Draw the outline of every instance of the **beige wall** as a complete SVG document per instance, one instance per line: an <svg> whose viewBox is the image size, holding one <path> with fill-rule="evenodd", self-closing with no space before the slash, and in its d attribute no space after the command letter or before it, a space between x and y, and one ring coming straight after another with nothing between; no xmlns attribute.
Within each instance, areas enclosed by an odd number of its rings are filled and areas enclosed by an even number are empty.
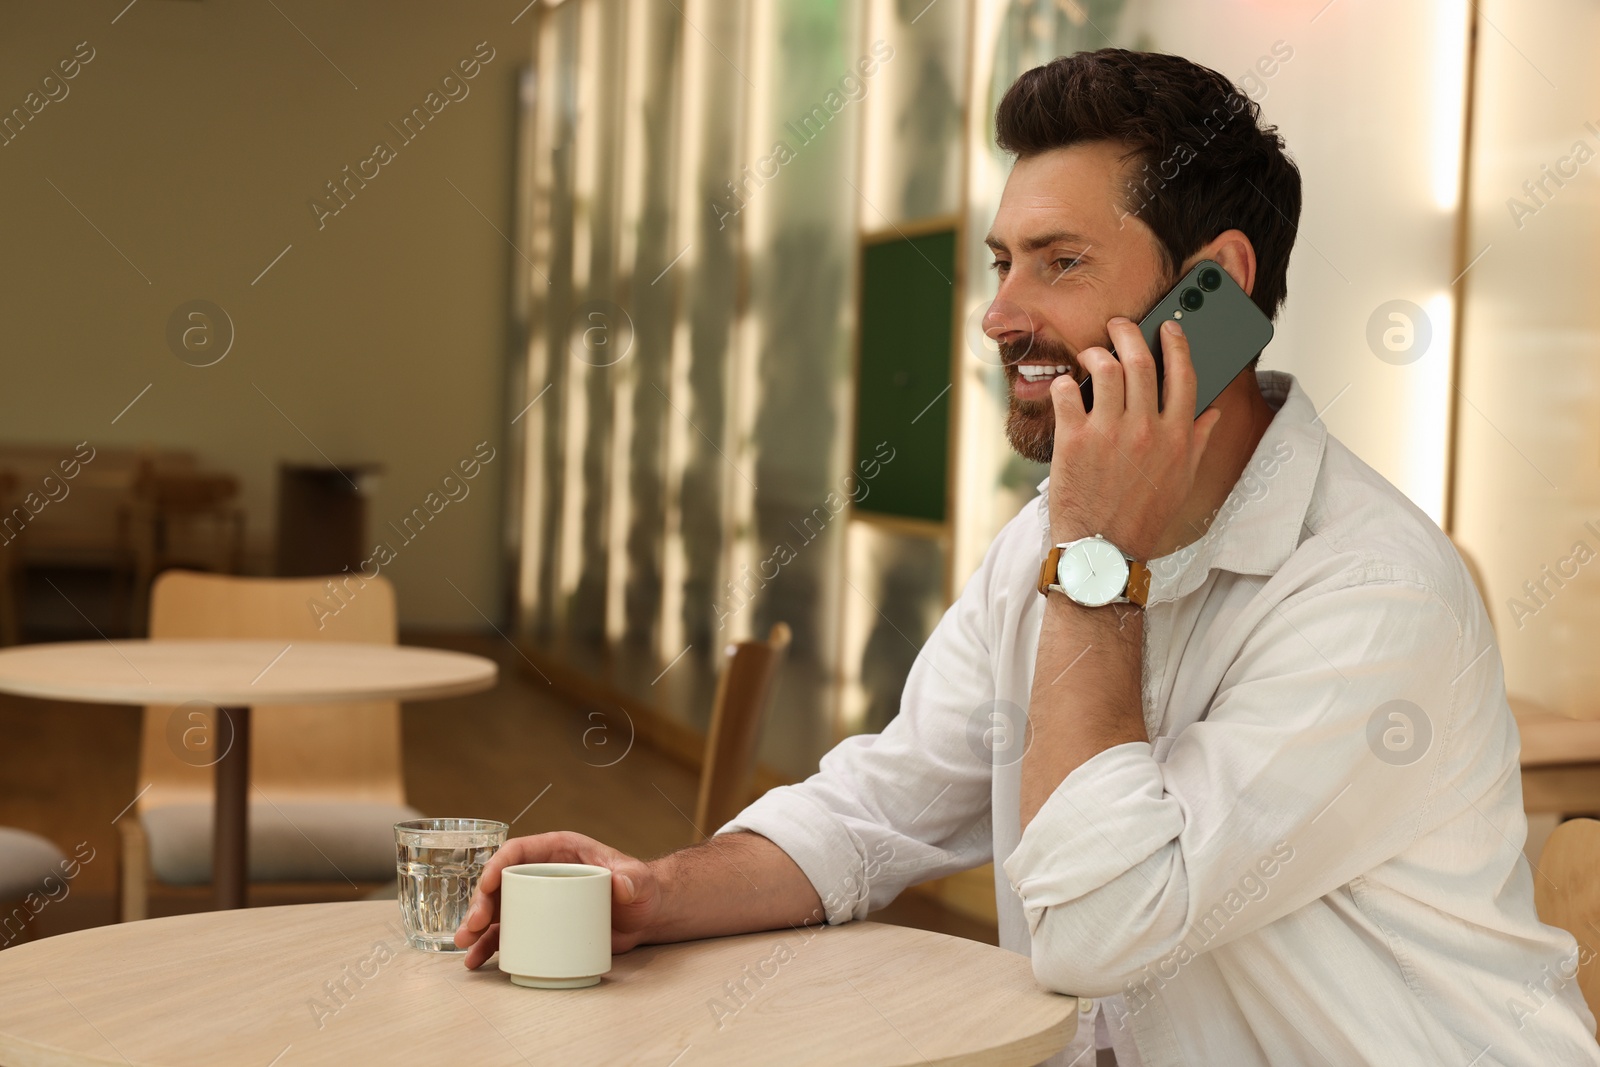
<svg viewBox="0 0 1600 1067"><path fill-rule="evenodd" d="M1600 30L1600 12L1594 4L1569 0L1535 7L1497 0L1481 7L1490 28L1483 32L1471 218L1474 249L1489 249L1468 276L1460 431L1458 535L1481 562L1511 692L1576 717L1600 719L1600 660L1594 653L1600 620L1600 390L1600 304L1594 298L1600 270L1600 87L1591 52Z"/></svg>
<svg viewBox="0 0 1600 1067"><path fill-rule="evenodd" d="M1449 298L1455 213L1453 195L1459 174L1466 28L1463 0L1424 0L1399 4L1374 0L1265 4L1250 0L1203 4L1148 0L1143 26L1155 46L1203 62L1233 79L1261 106L1263 121L1278 126L1304 179L1302 216L1288 274L1288 295L1261 366L1294 373L1334 435L1439 522L1443 511L1450 391ZM1430 345L1399 365L1378 358L1366 338L1374 314L1395 299L1416 304L1432 322Z"/></svg>
<svg viewBox="0 0 1600 1067"><path fill-rule="evenodd" d="M531 53L527 19L512 25L517 6L359 2L140 0L124 12L114 3L9 5L0 37L0 113L29 105L28 94L85 40L95 56L0 152L0 440L185 447L242 478L253 559L270 559L277 462L376 461L387 468L373 497L372 533L416 507L483 440L500 451L463 498L449 505L383 570L397 583L403 623L481 628L484 621L462 594L492 617L500 615L502 479L509 469L504 392L511 249L495 229L511 234L517 72ZM179 304L198 298L216 302L232 317L238 337L225 360L201 369L168 350L166 321ZM419 105L483 41L495 54L409 145L387 127ZM307 203L348 164L354 170L381 138L395 146L394 156L337 216L318 221ZM149 383L152 388L115 423L111 421Z"/></svg>

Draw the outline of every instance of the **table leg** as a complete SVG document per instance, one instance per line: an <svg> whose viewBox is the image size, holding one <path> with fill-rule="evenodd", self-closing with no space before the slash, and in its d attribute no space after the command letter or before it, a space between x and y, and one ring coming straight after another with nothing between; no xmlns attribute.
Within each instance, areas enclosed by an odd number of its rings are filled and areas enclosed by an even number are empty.
<svg viewBox="0 0 1600 1067"><path fill-rule="evenodd" d="M218 707L218 735L231 738L231 743L216 765L213 855L214 906L218 911L245 907L248 881L248 852L250 741L250 707ZM224 720L230 729L221 728Z"/></svg>

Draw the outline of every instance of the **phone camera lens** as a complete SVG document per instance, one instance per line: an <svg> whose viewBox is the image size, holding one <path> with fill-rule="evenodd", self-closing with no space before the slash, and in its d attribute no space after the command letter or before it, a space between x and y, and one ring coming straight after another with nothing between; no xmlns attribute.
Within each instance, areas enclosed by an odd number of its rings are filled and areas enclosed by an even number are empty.
<svg viewBox="0 0 1600 1067"><path fill-rule="evenodd" d="M1204 297L1199 289L1191 287L1183 290L1180 295L1180 303L1185 311L1196 311L1203 305Z"/></svg>
<svg viewBox="0 0 1600 1067"><path fill-rule="evenodd" d="M1198 273L1197 280L1199 287L1208 292L1216 291L1221 285L1222 281L1220 268L1208 267Z"/></svg>

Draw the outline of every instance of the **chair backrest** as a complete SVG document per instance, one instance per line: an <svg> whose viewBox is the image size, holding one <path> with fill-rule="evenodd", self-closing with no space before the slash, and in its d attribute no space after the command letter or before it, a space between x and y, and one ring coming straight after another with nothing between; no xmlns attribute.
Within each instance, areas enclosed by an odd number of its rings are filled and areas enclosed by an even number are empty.
<svg viewBox="0 0 1600 1067"><path fill-rule="evenodd" d="M143 575L173 567L236 574L243 565L244 512L235 504L239 484L234 476L221 472L163 470L148 462L141 467L136 488L135 512L138 526L134 537Z"/></svg>
<svg viewBox="0 0 1600 1067"><path fill-rule="evenodd" d="M761 723L770 701L791 637L790 627L780 621L772 627L767 642L753 640L731 643L724 648L724 667L719 677L705 749L694 822L697 832L709 836L743 810L755 767L756 749Z"/></svg>
<svg viewBox="0 0 1600 1067"><path fill-rule="evenodd" d="M1548 839L1541 854L1538 872L1534 880L1536 909L1542 922L1565 929L1575 937L1579 945L1577 981L1591 1013L1600 1018L1600 926L1600 822L1592 819L1572 819L1560 824Z"/></svg>
<svg viewBox="0 0 1600 1067"><path fill-rule="evenodd" d="M141 499L166 512L175 513L212 510L231 501L238 495L238 480L230 474L215 471L163 469L150 460L140 464L134 488Z"/></svg>
<svg viewBox="0 0 1600 1067"><path fill-rule="evenodd" d="M156 578L151 593L149 636L153 638L234 638L296 642L325 641L397 644L395 592L386 577L366 579L356 575L287 579L238 577L169 569ZM252 715L251 782L272 799L339 800L403 803L399 705L392 700L353 703L261 706ZM214 774L206 747L192 755L183 741L194 712L209 716L209 708L146 706L141 739L140 786L151 786L139 801L141 811L171 803L209 800L212 795Z"/></svg>
<svg viewBox="0 0 1600 1067"><path fill-rule="evenodd" d="M154 452L89 446L83 452L69 444L47 446L0 444L0 466L14 477L16 486L4 513L13 535L22 526L28 531L10 550L26 562L90 563L96 565L123 565L130 550L129 514L141 468L179 471L193 466L193 455L186 452ZM16 510L30 494L38 508Z"/></svg>

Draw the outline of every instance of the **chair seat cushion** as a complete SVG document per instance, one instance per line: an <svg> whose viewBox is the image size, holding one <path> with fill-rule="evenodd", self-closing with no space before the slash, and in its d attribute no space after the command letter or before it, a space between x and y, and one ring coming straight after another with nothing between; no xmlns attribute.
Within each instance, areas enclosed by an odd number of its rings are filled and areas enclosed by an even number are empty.
<svg viewBox="0 0 1600 1067"><path fill-rule="evenodd" d="M49 875L62 876L64 855L54 844L37 834L12 828L0 827L0 900L21 899L31 892L42 891L43 879Z"/></svg>
<svg viewBox="0 0 1600 1067"><path fill-rule="evenodd" d="M251 802L249 816L249 877L252 882L333 881L369 882L395 879L396 859L393 824L423 817L419 811L406 805L348 802ZM170 885L209 884L212 875L213 807L210 803L182 803L155 807L139 814L149 843L151 869L157 879Z"/></svg>

